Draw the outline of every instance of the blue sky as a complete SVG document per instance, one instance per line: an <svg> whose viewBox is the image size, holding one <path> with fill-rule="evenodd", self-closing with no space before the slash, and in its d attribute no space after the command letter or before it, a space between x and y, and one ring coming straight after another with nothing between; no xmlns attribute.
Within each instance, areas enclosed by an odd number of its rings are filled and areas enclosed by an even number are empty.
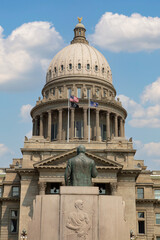
<svg viewBox="0 0 160 240"><path fill-rule="evenodd" d="M29 111L41 94L41 90L45 83L45 74L50 61L59 50L70 43L73 37L73 30L77 22L77 17L83 17L83 23L87 30L86 34L90 44L97 48L106 58L111 68L113 77L113 83L119 97L128 112L128 116L126 122L126 138L133 137L134 145L137 148L136 159L144 159L149 169L160 169L160 70L159 66L160 52L160 0L143 0L109 1L105 0L95 1L79 1L75 0L65 1L18 0L12 1L6 0L2 0L0 11L0 108L1 112L0 125L0 167L7 167L12 162L12 158L21 157L20 147L23 147L24 135L29 136L32 126Z"/></svg>

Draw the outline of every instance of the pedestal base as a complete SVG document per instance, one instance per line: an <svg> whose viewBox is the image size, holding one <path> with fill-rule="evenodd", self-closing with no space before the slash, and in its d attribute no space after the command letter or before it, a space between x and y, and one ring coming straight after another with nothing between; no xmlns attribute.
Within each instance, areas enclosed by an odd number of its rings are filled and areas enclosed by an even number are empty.
<svg viewBox="0 0 160 240"><path fill-rule="evenodd" d="M61 187L60 191L60 195L47 195L37 196L34 205L34 213L33 218L29 225L28 234L28 239L33 240L102 240L106 240L110 239L115 240L129 240L129 230L125 221L125 210L124 203L121 197L113 196L99 195L99 191L98 187Z"/></svg>

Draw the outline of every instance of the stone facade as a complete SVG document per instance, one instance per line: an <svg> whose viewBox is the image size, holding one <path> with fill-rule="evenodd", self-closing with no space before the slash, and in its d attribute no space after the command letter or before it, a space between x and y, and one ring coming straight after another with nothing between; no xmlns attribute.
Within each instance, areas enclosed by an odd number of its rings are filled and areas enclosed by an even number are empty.
<svg viewBox="0 0 160 240"><path fill-rule="evenodd" d="M131 239L160 240L160 171L148 171L142 160L135 160L134 157L136 151L133 147L132 139L127 140L125 137L125 120L128 115L118 98L116 101L116 91L112 83L112 74L108 63L102 54L89 45L85 37L85 29L83 24L77 24L74 30L75 35L71 45L60 51L53 59L47 72L46 83L42 91L43 99L39 98L31 113L33 121L33 135L31 139L25 137L24 146L21 150L23 157L22 159L14 159L10 168L0 170L0 214L1 218L0 227L0 239L5 240L15 240L19 239L24 228L28 232L28 225L33 215L33 203L37 195L52 194L59 194L60 186L64 186L64 173L66 165L68 159L76 155L76 148L81 144L85 145L86 149L86 155L95 161L98 172L98 177L93 180L93 186L99 187L99 195L112 195L122 197L125 207L125 218L129 225L129 229L133 231L135 237ZM79 97L78 108L69 107L69 97L70 95ZM98 107L89 106L89 98L94 102L98 103Z"/></svg>

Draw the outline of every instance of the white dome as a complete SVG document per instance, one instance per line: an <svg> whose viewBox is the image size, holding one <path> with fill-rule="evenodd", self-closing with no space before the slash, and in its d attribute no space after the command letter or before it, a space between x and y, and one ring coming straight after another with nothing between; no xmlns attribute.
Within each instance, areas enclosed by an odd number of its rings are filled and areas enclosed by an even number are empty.
<svg viewBox="0 0 160 240"><path fill-rule="evenodd" d="M47 73L47 82L53 81L54 80L60 77L71 76L91 76L102 79L110 83L112 83L112 76L110 67L107 61L103 55L97 50L89 45L84 43L75 43L66 47L56 54L56 55L51 62Z"/></svg>

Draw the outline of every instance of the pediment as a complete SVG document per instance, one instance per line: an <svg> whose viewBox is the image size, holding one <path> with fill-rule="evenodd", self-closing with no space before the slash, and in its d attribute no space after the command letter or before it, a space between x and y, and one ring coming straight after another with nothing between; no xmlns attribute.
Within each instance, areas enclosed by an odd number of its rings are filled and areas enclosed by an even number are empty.
<svg viewBox="0 0 160 240"><path fill-rule="evenodd" d="M76 148L69 151L68 151L56 156L52 156L44 160L42 160L34 164L34 167L39 169L40 168L44 168L44 169L48 168L59 169L65 169L67 164L68 159L72 158L77 155L77 150ZM86 156L94 160L97 168L100 169L121 169L123 166L120 164L112 160L106 159L100 156L98 156L89 152L86 152Z"/></svg>

